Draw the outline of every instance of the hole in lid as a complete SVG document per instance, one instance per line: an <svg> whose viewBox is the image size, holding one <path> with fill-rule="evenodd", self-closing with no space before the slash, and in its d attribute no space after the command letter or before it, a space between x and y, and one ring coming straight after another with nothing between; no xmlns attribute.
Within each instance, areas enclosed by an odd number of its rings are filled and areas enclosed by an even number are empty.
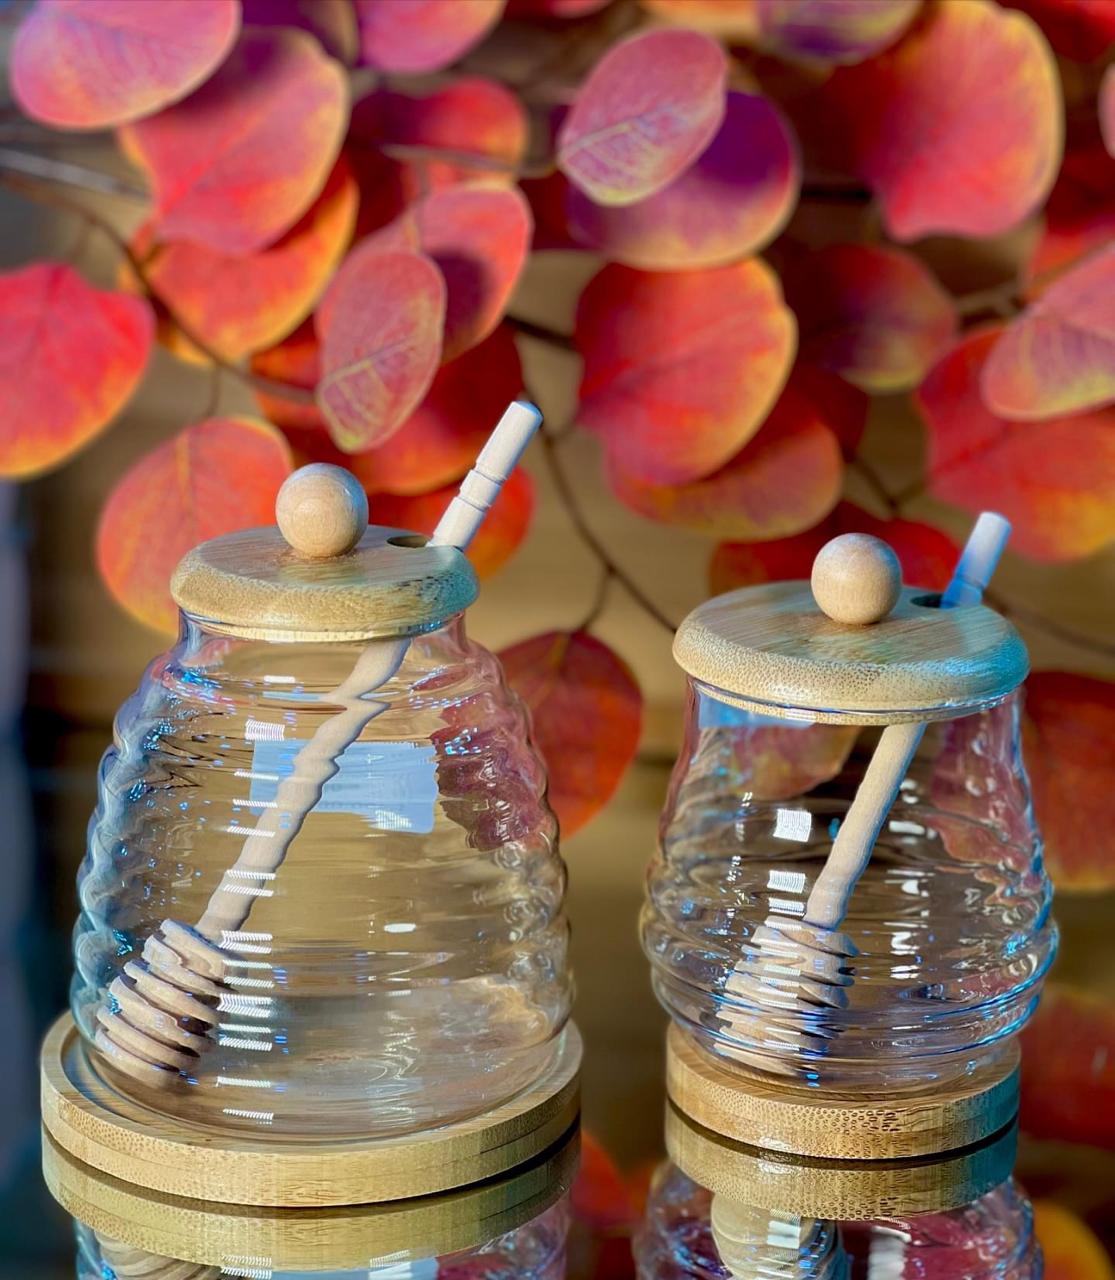
<svg viewBox="0 0 1115 1280"><path fill-rule="evenodd" d="M937 609L941 608L942 593L929 593L911 598L910 603L920 607L932 609Z"/></svg>
<svg viewBox="0 0 1115 1280"><path fill-rule="evenodd" d="M400 534L388 538L386 542L390 545L407 548L420 548L426 546L429 540L428 535L414 534Z"/></svg>

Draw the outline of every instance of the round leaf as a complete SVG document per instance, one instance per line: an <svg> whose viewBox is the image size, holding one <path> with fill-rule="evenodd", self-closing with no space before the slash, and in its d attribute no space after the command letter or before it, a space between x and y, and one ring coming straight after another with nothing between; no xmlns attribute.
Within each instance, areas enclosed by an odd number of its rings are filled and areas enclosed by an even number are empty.
<svg viewBox="0 0 1115 1280"><path fill-rule="evenodd" d="M793 316L784 305L776 276L757 258L717 269L649 275L621 266L606 266L587 286L578 305L575 340L584 362L577 421L598 435L629 477L658 484L683 484L710 474L726 464L759 429L781 391L793 360L796 337Z"/></svg>
<svg viewBox="0 0 1115 1280"><path fill-rule="evenodd" d="M177 611L169 592L169 580L180 558L198 542L240 529L273 523L276 493L291 469L289 449L280 435L272 426L252 418L213 418L189 427L141 458L124 474L110 495L101 516L96 539L97 568L111 593L127 612L146 625L167 633L176 629Z"/></svg>
<svg viewBox="0 0 1115 1280"><path fill-rule="evenodd" d="M1107 52L1115 42L1115 7L1107 0L1004 0L1005 5L1024 11L1036 21L1054 49L1066 57L1084 62L1090 62Z"/></svg>
<svg viewBox="0 0 1115 1280"><path fill-rule="evenodd" d="M351 255L338 272L317 315L316 326L321 345L322 376L315 395L336 445L350 453L373 447L398 430L425 396L440 362L442 329L445 316L446 288L439 270L429 259L415 253L397 252L382 255Z"/></svg>
<svg viewBox="0 0 1115 1280"><path fill-rule="evenodd" d="M579 241L626 265L652 270L714 266L731 262L761 249L781 231L796 204L800 183L800 165L794 140L776 107L761 96L732 91L727 95L725 115L718 132L700 157L662 190L636 203L617 207L598 204L573 185L568 186L567 211L570 228Z"/></svg>
<svg viewBox="0 0 1115 1280"><path fill-rule="evenodd" d="M520 468L513 471L480 527L466 553L480 578L490 577L511 558L528 533L535 504L534 487L529 475ZM370 494L371 517L374 522L430 535L458 490L455 483L432 492L413 496L377 493Z"/></svg>
<svg viewBox="0 0 1115 1280"><path fill-rule="evenodd" d="M1064 672L1046 671L1032 674L1025 687L1024 756L1032 787L1037 821L1043 837L1048 868L1058 891L1095 892L1115 889L1115 838L1109 822L1110 798L1115 788L1115 761L1111 749L1115 727L1115 685L1091 677Z"/></svg>
<svg viewBox="0 0 1115 1280"><path fill-rule="evenodd" d="M392 73L419 74L438 71L455 62L484 37L500 18L506 0L355 0L363 62L381 71Z"/></svg>
<svg viewBox="0 0 1115 1280"><path fill-rule="evenodd" d="M355 13L349 0L241 0L243 23L264 26L292 26L306 31L315 36L327 53L349 65L355 62L359 44Z"/></svg>
<svg viewBox="0 0 1115 1280"><path fill-rule="evenodd" d="M1075 147L1067 153L1055 186L1044 211L1044 227L1027 265L1026 275L1031 281L1047 277L1115 241L1115 163L1098 136Z"/></svg>
<svg viewBox="0 0 1115 1280"><path fill-rule="evenodd" d="M865 391L878 393L906 390L916 386L953 338L958 320L951 297L920 261L904 251L857 244L827 246L802 258L784 277L787 299L798 319L802 358L839 374Z"/></svg>
<svg viewBox="0 0 1115 1280"><path fill-rule="evenodd" d="M157 247L146 261L146 275L160 297L197 337L224 359L231 361L275 343L293 330L308 315L349 243L355 223L357 196L355 183L343 159L335 168L321 195L294 227L271 247L256 253L239 256L222 254L198 245L181 242ZM196 349L180 331L171 326L169 345L180 354L196 359Z"/></svg>
<svg viewBox="0 0 1115 1280"><path fill-rule="evenodd" d="M1034 1235L1041 1250L1043 1274L1053 1280L1115 1280L1115 1266L1103 1242L1078 1214L1050 1199L1036 1199L1033 1203L1033 1221Z"/></svg>
<svg viewBox="0 0 1115 1280"><path fill-rule="evenodd" d="M626 205L656 193L684 171L703 151L719 128L725 109L726 58L720 44L694 31L657 30L638 34L610 47L589 75L562 124L557 140L557 163L570 180L601 205Z"/></svg>
<svg viewBox="0 0 1115 1280"><path fill-rule="evenodd" d="M808 397L798 392L791 381L760 430L733 459L712 475L683 485L665 486L640 481L624 473L622 453L609 454L609 477L613 490L628 507L651 519L715 536L748 539L775 538L795 533L816 523L832 508L840 495L843 469L840 446L823 415Z"/></svg>
<svg viewBox="0 0 1115 1280"><path fill-rule="evenodd" d="M320 379L320 345L311 318L276 345L253 355L250 368L253 373L271 382L310 392L315 390ZM256 388L256 398L261 410L270 421L285 430L313 431L327 434L327 423L316 403L281 395L278 390Z"/></svg>
<svg viewBox="0 0 1115 1280"><path fill-rule="evenodd" d="M0 385L4 392L5 411L0 431L0 477L28 477L58 465L101 432L129 400L145 371L154 335L154 316L147 302L137 297L92 288L69 266L41 262L0 276Z"/></svg>
<svg viewBox="0 0 1115 1280"><path fill-rule="evenodd" d="M641 0L643 7L658 18L729 38L750 39L759 33L758 0Z"/></svg>
<svg viewBox="0 0 1115 1280"><path fill-rule="evenodd" d="M155 229L162 240L187 240L226 254L253 253L274 242L297 222L320 192L336 160L347 123L347 89L343 70L308 34L287 28L254 28L246 31L220 70L188 100L124 129L124 146L148 172L155 197Z"/></svg>
<svg viewBox="0 0 1115 1280"><path fill-rule="evenodd" d="M1049 286L1007 329L988 357L982 381L985 402L992 411L1010 419L1033 421L1106 405L1115 400L1115 246L1109 246L1086 259Z"/></svg>
<svg viewBox="0 0 1115 1280"><path fill-rule="evenodd" d="M909 25L918 11L921 0L756 0L761 44L779 56L848 64L858 62L893 43Z"/></svg>
<svg viewBox="0 0 1115 1280"><path fill-rule="evenodd" d="M526 261L531 235L531 214L525 199L517 189L458 186L437 192L411 207L388 226L362 240L346 262L346 270L360 271L361 265L387 253L410 250L427 255L441 271L447 291L443 358L451 359L489 335L501 319Z"/></svg>
<svg viewBox="0 0 1115 1280"><path fill-rule="evenodd" d="M977 515L993 499L994 506L1013 522L1012 548L1037 560L1060 561L1088 555L1115 539L1115 412L1097 412L1024 426L993 415L980 396L980 378L990 352L1003 329L996 327L965 337L939 362L914 396L929 436L928 483L933 495Z"/></svg>
<svg viewBox="0 0 1115 1280"><path fill-rule="evenodd" d="M609 800L636 753L641 729L642 698L628 665L602 642L585 633L549 632L531 638L499 652L508 679L531 713L532 739L544 760L549 778L548 799L560 822L563 836L570 836L588 822Z"/></svg>
<svg viewBox="0 0 1115 1280"><path fill-rule="evenodd" d="M887 231L896 240L909 241L934 233L989 237L1011 229L1041 206L1052 185L1060 161L1063 129L1063 107L1055 62L1037 27L1024 15L1003 10L989 0L966 0L930 6L926 17L899 44L859 66L838 69L824 87L812 113L812 124L840 166L868 183L878 199Z"/></svg>
<svg viewBox="0 0 1115 1280"><path fill-rule="evenodd" d="M208 78L227 55L239 31L240 13L236 0L38 0L16 33L11 54L11 83L14 96L23 112L54 127L98 130L139 118L179 100Z"/></svg>

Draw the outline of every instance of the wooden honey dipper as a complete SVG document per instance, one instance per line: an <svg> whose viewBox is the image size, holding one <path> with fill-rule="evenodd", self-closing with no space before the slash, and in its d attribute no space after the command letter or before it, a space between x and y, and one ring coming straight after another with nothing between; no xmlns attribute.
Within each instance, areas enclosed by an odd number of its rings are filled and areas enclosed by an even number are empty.
<svg viewBox="0 0 1115 1280"><path fill-rule="evenodd" d="M370 640L348 677L323 699L341 709L322 723L293 759L291 771L280 783L273 806L262 813L233 866L223 876L195 927L167 919L145 942L141 958L128 961L108 989L108 997L97 1013L96 1044L117 1069L146 1084L165 1088L191 1068L211 1043L222 997L228 994L229 959L218 939L243 927L255 898L244 890L245 882L273 875L339 766L340 757L388 703L367 698L395 674L409 649L410 636ZM369 523L367 498L354 477L339 467L315 463L291 475L281 488L276 505L278 526L292 547L306 558L336 557L353 550ZM516 401L505 412L426 545L466 549L540 423L541 415L534 405Z"/></svg>
<svg viewBox="0 0 1115 1280"><path fill-rule="evenodd" d="M846 916L853 891L868 863L876 840L924 734L925 723L915 722L886 726L799 920L771 914L754 932L751 947L730 976L724 989L759 1007L754 1013L722 1009L722 1016L739 1032L759 1031L762 1011L815 1013L826 1008L841 1009L848 1005L847 989L854 981L849 963L858 953L850 938L838 929ZM901 592L901 569L892 549L880 540L863 534L846 534L827 543L814 562L811 584L816 604L834 621L851 626L869 626L887 617ZM941 609L980 602L1011 532L1009 523L997 513L980 514L940 603ZM811 1048L818 1052L835 1032L817 1022L795 1028L762 1027L765 1040L789 1049Z"/></svg>

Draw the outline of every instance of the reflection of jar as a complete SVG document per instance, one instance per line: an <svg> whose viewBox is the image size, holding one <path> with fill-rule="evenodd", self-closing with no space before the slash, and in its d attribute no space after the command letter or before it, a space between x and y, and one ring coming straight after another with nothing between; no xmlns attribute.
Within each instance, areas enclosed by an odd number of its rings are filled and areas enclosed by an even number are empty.
<svg viewBox="0 0 1115 1280"><path fill-rule="evenodd" d="M1029 1203L1010 1178L1016 1136L1011 1130L985 1145L935 1160L889 1162L870 1165L855 1161L809 1161L723 1142L671 1111L667 1121L667 1146L672 1157L656 1174L636 1247L639 1280L730 1280L810 1280L849 1275L855 1280L1035 1280L1042 1272Z"/></svg>
<svg viewBox="0 0 1115 1280"><path fill-rule="evenodd" d="M187 554L174 577L174 593L184 612L178 644L154 662L116 720L115 743L102 761L98 804L80 877L72 1008L93 1072L126 1099L185 1125L240 1130L273 1142L319 1134L370 1139L435 1129L492 1111L534 1087L570 1050L565 877L540 761L529 743L526 715L493 656L466 637L462 612L477 593L473 571L460 551L387 529L369 528L352 552L328 560L310 560L269 527L216 539Z"/></svg>
<svg viewBox="0 0 1115 1280"><path fill-rule="evenodd" d="M809 1087L906 1092L938 1089L1005 1062L1005 1045L1030 1015L1055 950L1056 933L1020 749L1017 686L1027 670L1024 648L1010 624L979 604L940 609L935 598L907 588L890 617L872 626L849 627L826 618L813 606L806 583L782 583L736 591L697 608L679 629L674 653L690 676L686 731L662 820L660 850L650 869L642 929L656 992L678 1027L721 1063ZM915 733L918 721L928 722L841 920L811 951L773 945L769 938L794 939L824 891L818 881L876 748L886 733ZM807 981L818 958L826 966L823 983Z"/></svg>
<svg viewBox="0 0 1115 1280"><path fill-rule="evenodd" d="M146 1192L100 1174L70 1157L46 1138L43 1169L49 1188L74 1217L78 1243L77 1280L212 1280L235 1276L245 1280L294 1280L310 1276L328 1280L564 1280L569 1188L577 1170L577 1139L571 1134L539 1160L483 1185L391 1205L370 1205L324 1210L250 1210Z"/></svg>

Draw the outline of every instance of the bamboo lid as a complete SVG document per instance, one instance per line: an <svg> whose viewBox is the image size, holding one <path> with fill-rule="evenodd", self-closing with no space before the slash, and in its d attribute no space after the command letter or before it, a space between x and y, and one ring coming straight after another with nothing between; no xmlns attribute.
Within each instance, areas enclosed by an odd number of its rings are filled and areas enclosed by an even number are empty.
<svg viewBox="0 0 1115 1280"><path fill-rule="evenodd" d="M837 1160L798 1156L745 1145L709 1131L668 1102L665 1131L668 1155L685 1175L715 1195L771 1211L821 1219L851 1221L939 1212L967 1205L1006 1181L1013 1168L1017 1144L1017 1124L1012 1124L983 1143L941 1155L906 1160Z"/></svg>
<svg viewBox="0 0 1115 1280"><path fill-rule="evenodd" d="M157 1193L104 1174L74 1158L43 1132L43 1176L53 1197L69 1214L106 1240L146 1255L232 1271L250 1258L254 1272L363 1270L386 1263L441 1256L483 1245L530 1222L556 1203L570 1188L579 1162L579 1136L575 1126L546 1152L509 1173L465 1189L398 1202L320 1209L271 1209L225 1204Z"/></svg>
<svg viewBox="0 0 1115 1280"><path fill-rule="evenodd" d="M898 562L887 544L866 535L847 534L830 542L817 557L811 583L792 581L745 587L699 605L681 624L674 641L674 657L681 667L714 697L747 710L786 719L855 724L884 724L952 718L1000 702L1019 685L1029 671L1025 646L1013 626L993 610L977 603L941 608L938 594L901 585Z"/></svg>
<svg viewBox="0 0 1115 1280"><path fill-rule="evenodd" d="M204 542L186 554L173 575L170 592L181 609L222 634L275 641L356 641L381 636L406 636L432 630L473 602L478 591L475 573L465 556L455 547L426 545L425 537L402 530L368 525L368 500L357 480L342 468L314 463L294 473L281 487L276 505L277 525L238 532Z"/></svg>

